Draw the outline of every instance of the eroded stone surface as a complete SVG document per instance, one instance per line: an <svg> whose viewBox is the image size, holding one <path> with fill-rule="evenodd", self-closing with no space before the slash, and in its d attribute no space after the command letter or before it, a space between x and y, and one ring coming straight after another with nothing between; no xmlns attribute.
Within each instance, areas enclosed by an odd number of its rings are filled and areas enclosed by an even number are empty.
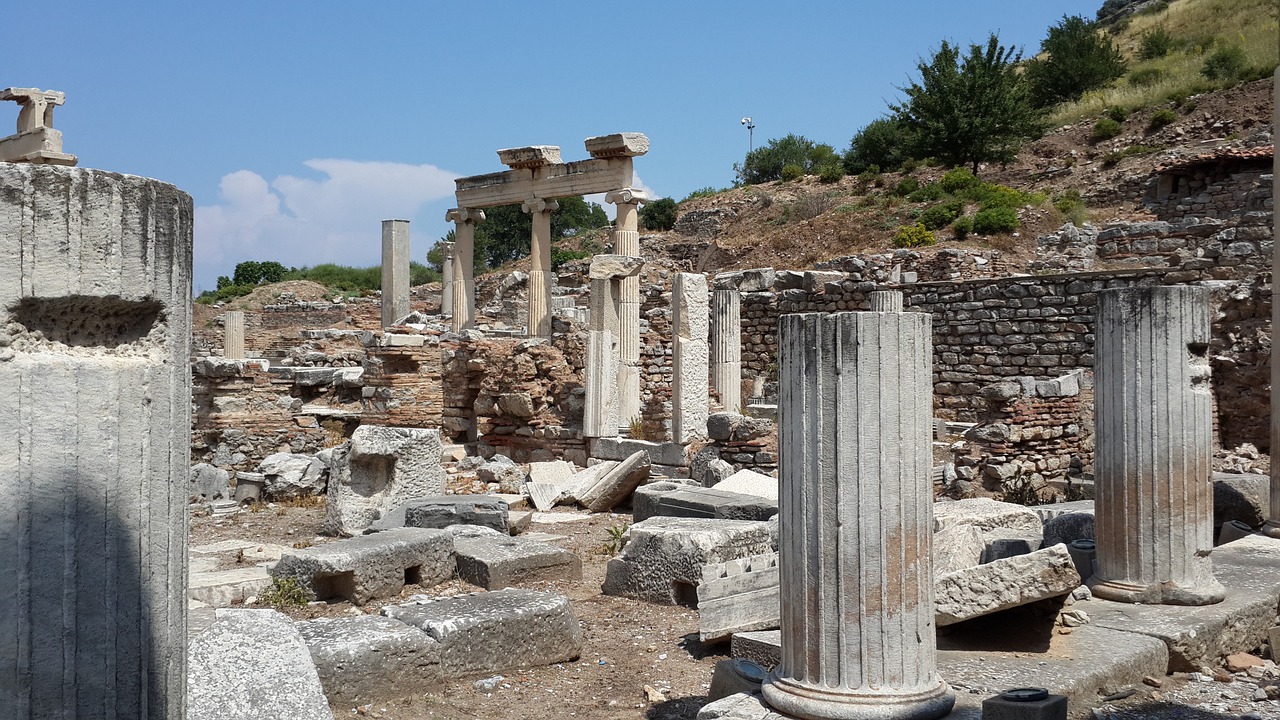
<svg viewBox="0 0 1280 720"><path fill-rule="evenodd" d="M557 546L519 537L513 537L483 527L458 525L448 529L454 536L454 545L457 562L458 577L469 583L490 590L494 590L534 581L579 581L582 577L582 560L573 552Z"/></svg>
<svg viewBox="0 0 1280 720"><path fill-rule="evenodd" d="M356 429L350 442L334 450L332 476L329 483L325 527L326 532L350 536L360 534L385 513L398 506L420 498L444 494L444 472L440 463L442 448L439 431L416 428L394 428L364 425Z"/></svg>
<svg viewBox="0 0 1280 720"><path fill-rule="evenodd" d="M448 580L454 572L453 536L447 531L406 527L350 538L337 542L302 549L282 558L270 572L274 578L292 577L312 599L345 598L358 605L373 599L398 595L407 582L430 586Z"/></svg>
<svg viewBox="0 0 1280 720"><path fill-rule="evenodd" d="M935 586L936 618L938 626L948 625L995 612L1068 593L1081 584L1081 579L1064 544L1054 546L1028 554L1001 559L938 577Z"/></svg>
<svg viewBox="0 0 1280 720"><path fill-rule="evenodd" d="M296 628L306 644L329 702L342 706L352 706L420 693L438 684L444 678L440 666L440 646L425 633L391 618L374 615L363 615L356 617L324 618L296 623Z"/></svg>

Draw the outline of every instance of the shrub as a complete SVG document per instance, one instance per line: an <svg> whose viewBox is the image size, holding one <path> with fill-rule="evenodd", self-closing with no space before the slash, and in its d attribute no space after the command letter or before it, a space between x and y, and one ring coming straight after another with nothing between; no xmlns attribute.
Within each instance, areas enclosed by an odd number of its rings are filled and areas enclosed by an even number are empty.
<svg viewBox="0 0 1280 720"><path fill-rule="evenodd" d="M904 225L899 227L892 239L893 245L898 248L908 248L921 247L936 244L936 239L932 232L919 222L912 225Z"/></svg>
<svg viewBox="0 0 1280 720"><path fill-rule="evenodd" d="M1200 72L1206 78L1212 81L1231 82L1241 78L1245 72L1246 60L1244 51L1236 46L1228 46L1217 49L1206 58Z"/></svg>
<svg viewBox="0 0 1280 720"><path fill-rule="evenodd" d="M920 184L918 180L912 177L904 177L899 182L894 191L894 194L900 197L905 197L920 189Z"/></svg>
<svg viewBox="0 0 1280 720"><path fill-rule="evenodd" d="M676 224L678 204L670 198L662 198L643 205L639 212L640 223L644 228L652 230L670 230Z"/></svg>
<svg viewBox="0 0 1280 720"><path fill-rule="evenodd" d="M819 168L819 182L826 184L838 183L844 176L844 169L840 164L830 163Z"/></svg>
<svg viewBox="0 0 1280 720"><path fill-rule="evenodd" d="M781 173L781 179L784 181L794 181L803 178L805 174L804 168L797 164L788 164L783 166Z"/></svg>
<svg viewBox="0 0 1280 720"><path fill-rule="evenodd" d="M1130 111L1127 107L1121 106L1110 106L1104 111L1107 118L1119 123L1123 123L1128 118Z"/></svg>
<svg viewBox="0 0 1280 720"><path fill-rule="evenodd" d="M963 216L956 219L951 226L956 239L959 240L964 240L973 229L973 218L969 216Z"/></svg>
<svg viewBox="0 0 1280 720"><path fill-rule="evenodd" d="M1131 86L1136 87L1147 87L1155 84L1163 78L1165 73L1163 69L1159 68L1144 68L1135 71L1129 75L1128 81Z"/></svg>
<svg viewBox="0 0 1280 720"><path fill-rule="evenodd" d="M947 193L956 193L977 186L979 182L976 176L967 168L956 168L945 173L939 183L941 189Z"/></svg>
<svg viewBox="0 0 1280 720"><path fill-rule="evenodd" d="M1101 157L1102 163L1107 166L1113 165L1127 157L1151 154L1159 151L1161 148L1139 144L1135 144L1114 152L1107 153Z"/></svg>
<svg viewBox="0 0 1280 720"><path fill-rule="evenodd" d="M939 183L930 183L921 187L907 196L907 199L911 202L928 202L937 200L942 198L945 194Z"/></svg>
<svg viewBox="0 0 1280 720"><path fill-rule="evenodd" d="M928 230L936 230L946 226L954 221L962 214L964 207L962 202L958 200L952 200L926 209L919 216L920 223Z"/></svg>
<svg viewBox="0 0 1280 720"><path fill-rule="evenodd" d="M967 191L965 195L978 202L983 209L994 207L1016 207L1027 204L1037 204L1043 201L1043 197L1025 193L1004 185L983 183L977 187Z"/></svg>
<svg viewBox="0 0 1280 720"><path fill-rule="evenodd" d="M1178 116L1173 110L1166 108L1162 108L1153 113L1149 121L1148 129L1153 131L1158 130L1174 122Z"/></svg>
<svg viewBox="0 0 1280 720"><path fill-rule="evenodd" d="M1077 226L1082 225L1087 221L1087 214L1083 200L1079 191L1074 189L1070 189L1054 197L1053 202L1054 207L1068 220Z"/></svg>
<svg viewBox="0 0 1280 720"><path fill-rule="evenodd" d="M877 174L881 169L894 170L901 166L908 158L910 142L910 128L901 120L893 116L875 120L864 127L852 138L850 146L845 152L842 160L844 169L848 174L859 174L875 167Z"/></svg>
<svg viewBox="0 0 1280 720"><path fill-rule="evenodd" d="M270 586L263 590L259 595L259 602L277 609L299 608L307 605L307 593L297 582L296 578L289 576L283 577L274 577Z"/></svg>
<svg viewBox="0 0 1280 720"><path fill-rule="evenodd" d="M973 220L973 231L980 234L991 234L1014 231L1021 225L1015 207L1001 206L983 208L975 214Z"/></svg>
<svg viewBox="0 0 1280 720"><path fill-rule="evenodd" d="M711 186L707 186L690 192L684 199L680 201L682 203L697 198L713 196L722 191Z"/></svg>
<svg viewBox="0 0 1280 720"><path fill-rule="evenodd" d="M1122 133L1122 124L1108 117L1105 117L1098 120L1093 127L1091 134L1091 138L1094 142L1113 138Z"/></svg>
<svg viewBox="0 0 1280 720"><path fill-rule="evenodd" d="M1141 37L1138 57L1142 60L1152 60L1166 56L1173 49L1174 39L1162 26L1144 33Z"/></svg>
<svg viewBox="0 0 1280 720"><path fill-rule="evenodd" d="M816 168L828 163L838 161L838 157L831 146L813 142L802 136L790 134L782 138L771 139L765 146L759 147L749 152L741 166L734 165L743 183L748 184L757 184L785 178L784 171L787 165L797 165L801 170L801 175L816 172Z"/></svg>

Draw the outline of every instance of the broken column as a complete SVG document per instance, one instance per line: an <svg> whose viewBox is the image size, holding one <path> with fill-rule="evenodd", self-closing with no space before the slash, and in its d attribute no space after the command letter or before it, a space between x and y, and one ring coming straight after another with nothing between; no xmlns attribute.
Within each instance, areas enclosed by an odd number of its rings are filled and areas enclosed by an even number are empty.
<svg viewBox="0 0 1280 720"><path fill-rule="evenodd" d="M630 422L631 418L621 417L618 389L618 370L620 357L619 338L619 316L621 301L621 278L637 276L643 265L642 258L617 255L597 255L592 258L589 271L590 289L590 319L585 373L586 395L583 419L583 434L587 437L616 437L621 424Z"/></svg>
<svg viewBox="0 0 1280 720"><path fill-rule="evenodd" d="M73 166L77 164L77 157L63 152L63 141L61 132L53 128L53 113L55 107L65 103L65 94L57 91L43 91L36 88L11 88L0 89L0 100L16 101L20 106L16 133L0 139L0 161Z"/></svg>
<svg viewBox="0 0 1280 720"><path fill-rule="evenodd" d="M0 718L184 718L188 486L191 409L190 378L192 199L170 184L135 176L46 164L0 163L0 366L0 434L9 444L0 454L0 565L7 577L0 590Z"/></svg>
<svg viewBox="0 0 1280 720"><path fill-rule="evenodd" d="M930 316L912 313L784 314L779 321L780 471L781 662L765 682L764 699L779 712L802 718L938 718L950 712L955 696L937 674L932 561L931 413L932 407Z"/></svg>
<svg viewBox="0 0 1280 720"><path fill-rule="evenodd" d="M1109 600L1150 604L1202 605L1222 601L1225 589L1213 576L1210 555L1212 548L1212 417L1208 352L1210 336L1209 288L1179 286L1109 289L1098 293L1095 354L1096 402L1095 510L1096 572L1088 582L1095 595Z"/></svg>
<svg viewBox="0 0 1280 720"><path fill-rule="evenodd" d="M637 275L622 278L619 315L619 347L620 361L618 376L619 414L624 421L640 415L640 279ZM613 231L614 253L621 255L640 257L638 222L638 206L648 201L648 197L641 191L630 187L605 194L605 202L617 205L617 215ZM598 147L594 153L603 152Z"/></svg>
<svg viewBox="0 0 1280 720"><path fill-rule="evenodd" d="M475 223L485 220L485 215L482 210L463 208L453 208L446 212L446 221L455 223L455 239L452 268L451 293L451 331L456 332L472 327L474 323L474 291L473 284Z"/></svg>
<svg viewBox="0 0 1280 720"><path fill-rule="evenodd" d="M713 296L711 322L711 385L719 397L721 406L725 411L739 413L743 410L741 395L741 296L739 288L740 274L717 276Z"/></svg>
<svg viewBox="0 0 1280 720"><path fill-rule="evenodd" d="M454 251L455 243L449 242L442 242L441 247L443 255L441 266L442 270L441 314L449 316L452 312L452 298Z"/></svg>
<svg viewBox="0 0 1280 720"><path fill-rule="evenodd" d="M709 349L708 345L709 325L708 293L706 276L696 273L678 273L674 276L672 290L672 346L674 379L672 385L672 426L673 442L684 443L706 436L706 425L709 414Z"/></svg>
<svg viewBox="0 0 1280 720"><path fill-rule="evenodd" d="M551 269L551 214L560 207L557 202L534 198L522 204L522 210L532 216L531 268L528 286L528 318L527 333L529 337L551 337L551 323L550 302L553 277Z"/></svg>
<svg viewBox="0 0 1280 720"><path fill-rule="evenodd" d="M1263 534L1280 539L1280 463L1272 463L1270 473L1270 495L1269 518L1260 530ZM1271 418L1270 451L1273 455L1280 451L1280 402L1272 401L1271 406ZM1271 359L1271 385L1274 397L1275 388L1280 388L1280 353L1274 353ZM1272 328L1280 327L1280 303L1272 302ZM1279 277L1276 273L1280 271L1280 253L1272 253L1272 278ZM1274 97L1280 99L1280 67L1274 75L1273 89ZM1273 122L1280 123L1280 104L1273 104ZM1280 157L1273 154L1273 172L1280 172ZM1280 241L1280 225L1274 225L1273 230L1275 241ZM1273 124L1273 128L1280 126Z"/></svg>
<svg viewBox="0 0 1280 720"><path fill-rule="evenodd" d="M383 220L382 225L381 311L381 324L384 329L392 326L409 314L410 257L409 220Z"/></svg>
<svg viewBox="0 0 1280 720"><path fill-rule="evenodd" d="M243 359L245 355L245 317L243 311L229 311L224 316L224 332L223 357L230 359Z"/></svg>
<svg viewBox="0 0 1280 720"><path fill-rule="evenodd" d="M870 308L872 312L902 312L904 307L904 302L903 293L899 291L890 290L888 291L872 291L869 295Z"/></svg>

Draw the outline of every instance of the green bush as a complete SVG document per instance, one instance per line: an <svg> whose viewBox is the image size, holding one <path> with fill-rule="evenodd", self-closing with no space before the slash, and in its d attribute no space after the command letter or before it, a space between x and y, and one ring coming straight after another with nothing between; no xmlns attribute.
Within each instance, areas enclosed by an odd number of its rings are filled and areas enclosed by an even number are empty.
<svg viewBox="0 0 1280 720"><path fill-rule="evenodd" d="M941 179L939 184L942 190L948 193L956 193L977 186L979 182L978 178L967 168L960 167L946 172Z"/></svg>
<svg viewBox="0 0 1280 720"><path fill-rule="evenodd" d="M297 583L297 578L290 576L274 577L270 586L261 591L259 595L259 602L279 610L284 609L306 607L308 600L307 592Z"/></svg>
<svg viewBox="0 0 1280 720"><path fill-rule="evenodd" d="M1178 117L1177 113L1170 109L1166 108L1162 108L1153 113L1149 121L1148 128L1153 131L1158 130L1174 122Z"/></svg>
<svg viewBox="0 0 1280 720"><path fill-rule="evenodd" d="M1136 87L1145 87L1153 85L1160 81L1164 77L1165 73L1161 68L1143 68L1135 71L1129 75L1128 81L1131 86Z"/></svg>
<svg viewBox="0 0 1280 720"><path fill-rule="evenodd" d="M1200 72L1206 78L1212 81L1227 82L1232 82L1242 78L1246 69L1246 59L1244 51L1236 46L1228 46L1218 48L1206 58Z"/></svg>
<svg viewBox="0 0 1280 720"><path fill-rule="evenodd" d="M1096 142L1113 138L1121 134L1122 130L1122 124L1108 117L1105 117L1098 120L1093 127L1091 134L1091 139Z"/></svg>
<svg viewBox="0 0 1280 720"><path fill-rule="evenodd" d="M676 202L670 198L662 198L643 205L639 212L639 222L645 229L666 231L672 229L676 221L678 206Z"/></svg>
<svg viewBox="0 0 1280 720"><path fill-rule="evenodd" d="M713 196L723 191L711 186L707 186L690 192L684 199L680 201L682 203L696 198Z"/></svg>
<svg viewBox="0 0 1280 720"><path fill-rule="evenodd" d="M921 247L936 244L935 235L922 224L918 222L912 225L904 225L899 227L892 239L893 245L898 248L908 248Z"/></svg>
<svg viewBox="0 0 1280 720"><path fill-rule="evenodd" d="M920 189L920 184L918 180L912 177L904 177L899 182L895 188L893 194L899 197L905 197Z"/></svg>
<svg viewBox="0 0 1280 720"><path fill-rule="evenodd" d="M1107 118L1119 123L1123 123L1128 118L1130 111L1127 107L1121 106L1110 106L1104 111Z"/></svg>
<svg viewBox="0 0 1280 720"><path fill-rule="evenodd" d="M911 136L910 127L895 116L874 120L858 131L852 139L849 147L845 152L842 159L844 170L851 175L862 173L874 167L877 173L883 169L892 171L900 167L908 158Z"/></svg>
<svg viewBox="0 0 1280 720"><path fill-rule="evenodd" d="M994 207L1017 207L1029 204L1039 204L1044 198L1035 194L1025 193L1010 187L991 183L983 183L978 186L967 191L963 195L977 202L984 209Z"/></svg>
<svg viewBox="0 0 1280 720"><path fill-rule="evenodd" d="M588 258L594 253L584 250L572 250L553 247L551 251L551 266L553 270L559 269L563 265L567 263Z"/></svg>
<svg viewBox="0 0 1280 720"><path fill-rule="evenodd" d="M801 175L815 172L818 167L833 162L839 162L839 157L831 146L813 142L802 136L790 134L782 138L771 139L765 146L758 147L748 153L743 163L735 166L743 183L748 184L757 184L787 178L783 176L786 165L795 165L801 168Z"/></svg>
<svg viewBox="0 0 1280 720"><path fill-rule="evenodd" d="M834 163L830 163L819 168L819 182L826 184L838 183L844 176L844 169L840 164Z"/></svg>
<svg viewBox="0 0 1280 720"><path fill-rule="evenodd" d="M986 235L1014 231L1021 225L1015 207L1002 206L996 206L981 209L973 216L973 232Z"/></svg>
<svg viewBox="0 0 1280 720"><path fill-rule="evenodd" d="M1162 26L1144 33L1141 37L1138 57L1142 60L1152 60L1166 56L1174 47L1174 38Z"/></svg>
<svg viewBox="0 0 1280 720"><path fill-rule="evenodd" d="M1087 212L1079 190L1070 189L1054 197L1053 202L1054 207L1068 220L1078 226L1083 225L1087 220Z"/></svg>
<svg viewBox="0 0 1280 720"><path fill-rule="evenodd" d="M788 164L783 166L781 173L781 180L786 181L793 181L801 179L806 175L803 167L797 164Z"/></svg>
<svg viewBox="0 0 1280 720"><path fill-rule="evenodd" d="M973 229L973 218L969 216L961 216L952 223L952 230L957 240L964 240Z"/></svg>
<svg viewBox="0 0 1280 720"><path fill-rule="evenodd" d="M918 218L920 222L927 230L936 230L946 226L954 221L963 213L964 205L962 201L952 200L929 208L923 211Z"/></svg>
<svg viewBox="0 0 1280 720"><path fill-rule="evenodd" d="M927 184L912 192L907 197L908 200L915 203L935 201L940 199L946 194L943 190L940 184L935 182Z"/></svg>

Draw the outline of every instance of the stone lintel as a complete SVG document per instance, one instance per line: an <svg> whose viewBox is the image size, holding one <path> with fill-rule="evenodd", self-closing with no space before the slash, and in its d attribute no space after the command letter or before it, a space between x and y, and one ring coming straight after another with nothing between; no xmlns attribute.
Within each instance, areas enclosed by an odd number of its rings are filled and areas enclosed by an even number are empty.
<svg viewBox="0 0 1280 720"><path fill-rule="evenodd" d="M610 192L630 186L633 179L631 161L628 157L602 158L559 164L550 164L532 169L515 169L503 172L459 178L455 180L457 204L464 207L481 208L522 203L530 197L555 198Z"/></svg>
<svg viewBox="0 0 1280 720"><path fill-rule="evenodd" d="M605 196L605 202L609 204L642 204L650 202L650 198L643 190L634 188L625 188L609 192Z"/></svg>
<svg viewBox="0 0 1280 720"><path fill-rule="evenodd" d="M644 258L621 255L600 254L593 256L590 264L589 279L616 279L638 275L644 264Z"/></svg>
<svg viewBox="0 0 1280 720"><path fill-rule="evenodd" d="M650 144L646 135L638 132L624 132L588 138L584 141L585 146L592 158L629 157L641 156L648 152Z"/></svg>
<svg viewBox="0 0 1280 720"><path fill-rule="evenodd" d="M560 147L549 145L537 145L524 147L501 149L497 151L499 159L503 164L514 169L520 169L537 168L561 163Z"/></svg>

